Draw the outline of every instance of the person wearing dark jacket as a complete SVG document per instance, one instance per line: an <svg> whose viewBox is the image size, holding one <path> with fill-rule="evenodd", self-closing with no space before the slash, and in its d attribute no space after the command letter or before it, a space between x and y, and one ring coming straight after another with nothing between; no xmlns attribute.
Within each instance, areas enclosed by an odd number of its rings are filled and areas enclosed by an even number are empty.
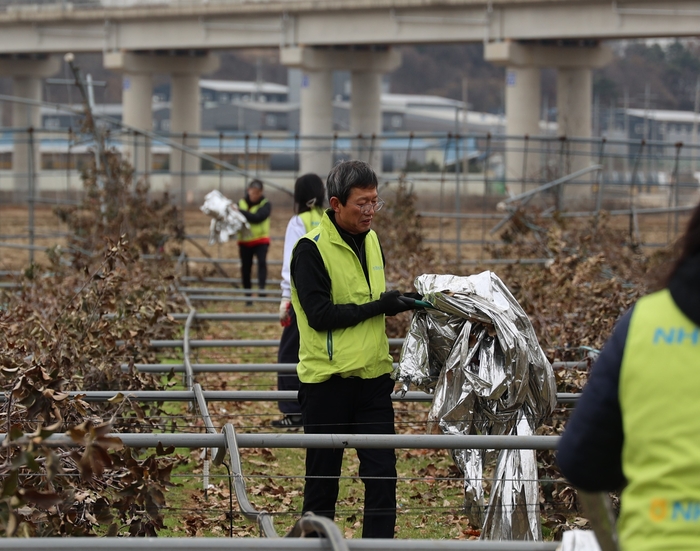
<svg viewBox="0 0 700 551"><path fill-rule="evenodd" d="M592 369L589 380L564 431L557 454L557 461L563 474L577 487L590 492L622 490L618 530L620 547L624 551L691 550L700 548L700 206L698 204L680 241L680 255L670 271L663 288L642 298L619 320Z"/></svg>
<svg viewBox="0 0 700 551"><path fill-rule="evenodd" d="M327 191L331 208L324 213L319 225L299 240L293 252L291 265L292 303L296 313L300 337L299 360L297 371L300 381L299 399L305 434L394 434L392 363L385 327L385 315L393 315L411 308L400 300L398 291L386 291L383 253L376 233L370 229L373 216L384 204L377 194L377 176L369 165L360 161L344 161L335 166L327 177ZM359 473L366 487L362 538L393 538L396 518L396 457L393 449L357 449L360 464ZM338 447L333 449L307 449L303 511L334 518L344 448Z"/></svg>
<svg viewBox="0 0 700 551"><path fill-rule="evenodd" d="M257 257L257 268L258 284L260 291L260 296L264 296L264 292L267 276L267 268L266 259L270 242L270 225L271 205L263 194L263 183L256 179L249 183L245 197L239 201L238 208L250 225L250 232L240 237L238 241L242 280L244 289L252 289L251 276L253 259ZM247 305L253 305L249 301Z"/></svg>
<svg viewBox="0 0 700 551"><path fill-rule="evenodd" d="M312 172L301 176L296 180L294 190L294 207L296 214L290 220L285 234L281 284L282 296L279 309L280 323L284 327L278 351L278 363L299 363L299 333L295 313L291 303L290 265L293 248L300 238L319 225L324 213L323 205L325 194L324 184L320 177ZM296 428L302 426L301 408L298 401L278 401L279 410L285 415L280 419L271 421L271 425L276 428ZM296 373L278 373L278 390L299 391L299 380Z"/></svg>

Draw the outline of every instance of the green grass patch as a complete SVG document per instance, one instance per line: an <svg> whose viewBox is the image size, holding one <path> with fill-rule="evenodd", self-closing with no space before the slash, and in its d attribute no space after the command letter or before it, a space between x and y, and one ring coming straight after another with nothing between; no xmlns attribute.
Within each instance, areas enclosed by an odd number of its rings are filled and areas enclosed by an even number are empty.
<svg viewBox="0 0 700 551"><path fill-rule="evenodd" d="M443 450L397 450L397 538L434 539L461 539L478 537L478 533L464 510L463 480L449 453ZM182 536L247 537L259 535L257 526L242 515L235 495L231 497L229 473L224 466L210 466L209 487L203 490L203 468L199 450L180 452L189 456L188 464L180 465L173 471L173 482L178 483L167 494L166 528L160 536ZM301 515L305 472L305 449L241 449L242 468L250 502L259 511L265 510L273 515L275 527L280 536L289 531ZM340 488L335 521L346 538L361 538L364 486L359 477L359 462L355 450L346 450L339 484ZM275 402L210 402L209 412L217 429L230 422L239 433L272 432L269 422L281 415ZM277 323L253 323L227 322L197 324L192 330L192 338L231 339L278 339L282 330ZM195 379L207 390L268 390L276 388L276 373L199 373ZM192 363L271 363L276 361L276 348L194 348L191 359ZM428 404L396 403L396 432L425 433ZM163 409L171 415L183 417L182 430L204 430L201 421L196 422L197 412L188 412L186 403L163 403ZM213 304L208 311L245 311L243 305ZM172 390L183 388L183 374L176 374ZM169 352L161 359L170 363L182 363Z"/></svg>

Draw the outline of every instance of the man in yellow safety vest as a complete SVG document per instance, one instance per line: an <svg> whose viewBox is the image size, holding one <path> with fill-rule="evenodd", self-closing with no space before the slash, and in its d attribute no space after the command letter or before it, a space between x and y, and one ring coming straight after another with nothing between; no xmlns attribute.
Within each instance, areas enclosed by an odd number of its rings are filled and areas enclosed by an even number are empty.
<svg viewBox="0 0 700 551"><path fill-rule="evenodd" d="M270 242L270 224L271 204L263 195L263 182L255 178L249 183L245 197L238 202L239 211L245 216L250 225L250 233L242 236L238 241L243 285L244 289L251 289L251 276L253 259L257 257L257 271L260 296L264 296L264 292L267 276L267 268L266 259ZM251 306L252 302L248 301L246 305Z"/></svg>
<svg viewBox="0 0 700 551"><path fill-rule="evenodd" d="M327 178L327 190L331 209L326 210L319 224L300 239L294 249L290 266L293 308L296 313L300 337L299 360L297 371L300 381L299 399L305 433L394 434L394 416L391 395L395 385L391 377L392 363L385 327L385 315L393 315L412 308L399 299L399 291L386 291L383 253L376 233L370 229L373 217L384 205L377 192L377 176L368 164L360 161L344 161L335 166ZM362 536L366 538L393 538L396 516L396 457L393 449L357 449L360 465L359 473L365 485L365 510ZM333 519L338 495L343 448L330 449L307 449L303 512L310 511Z"/></svg>

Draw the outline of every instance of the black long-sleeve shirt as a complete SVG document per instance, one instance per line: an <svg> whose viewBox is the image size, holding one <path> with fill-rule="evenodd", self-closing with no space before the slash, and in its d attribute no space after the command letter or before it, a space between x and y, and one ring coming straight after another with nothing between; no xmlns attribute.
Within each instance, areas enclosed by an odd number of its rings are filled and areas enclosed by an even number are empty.
<svg viewBox="0 0 700 551"><path fill-rule="evenodd" d="M247 210L240 209L241 214L246 218L249 223L253 224L257 224L262 222L271 216L271 204L269 201L262 205L254 214ZM257 202L253 204L247 194L244 199L249 208L259 204L265 199L264 196Z"/></svg>
<svg viewBox="0 0 700 551"><path fill-rule="evenodd" d="M384 312L378 300L363 304L333 304L331 296L331 280L316 244L306 238L301 238L295 247L290 264L290 274L296 288L300 303L311 327L318 331L339 329L353 326ZM355 252L360 260L367 279L366 255L364 253L364 243L367 232L356 235L348 233L337 225L334 212L329 209L326 213L338 230L342 238Z"/></svg>
<svg viewBox="0 0 700 551"><path fill-rule="evenodd" d="M591 371L590 377L571 417L558 447L557 461L563 473L575 486L588 491L614 491L625 485L625 479L622 468L622 447L624 440L621 410L619 400L619 379L623 354L631 316L633 310L629 310L617 323L611 336L604 346Z"/></svg>
<svg viewBox="0 0 700 551"><path fill-rule="evenodd" d="M575 486L587 491L611 491L621 488L626 482L622 468L622 449L624 442L622 415L619 399L619 380L624 350L633 308L619 320L592 369L588 382L567 425L558 448L557 461L563 473ZM685 261L676 272L669 283L668 288L674 302L683 313L696 324L700 324L700 254Z"/></svg>

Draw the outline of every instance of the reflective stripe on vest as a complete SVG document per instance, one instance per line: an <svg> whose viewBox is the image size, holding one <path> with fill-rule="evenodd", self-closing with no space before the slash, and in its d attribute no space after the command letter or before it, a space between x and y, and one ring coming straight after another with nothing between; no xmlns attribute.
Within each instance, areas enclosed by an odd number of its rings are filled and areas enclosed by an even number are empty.
<svg viewBox="0 0 700 551"><path fill-rule="evenodd" d="M240 244L253 241L268 237L270 236L270 216L261 222L256 224L250 224L250 233L239 239ZM269 201L267 199L263 199L259 204L248 207L248 204L244 198L239 201L239 209L248 211L252 214L254 214Z"/></svg>
<svg viewBox="0 0 700 551"><path fill-rule="evenodd" d="M317 331L310 327L305 313L300 305L296 288L292 277L292 302L296 313L300 335L299 363L297 369L299 379L305 383L323 382L335 374L345 377L355 376L367 379L375 378L392 371L392 364L383 315L374 316L352 327L325 331ZM384 268L380 245L375 232L371 230L365 238L364 246L369 277L369 284L357 255L342 238L328 215L324 215L319 226L303 236L314 242L318 248L331 281L331 299L334 304L363 304L377 299L385 289Z"/></svg>
<svg viewBox="0 0 700 551"><path fill-rule="evenodd" d="M299 214L299 216L303 223L305 228L306 233L319 226L323 216L324 212L323 208L319 207L315 207L310 210Z"/></svg>
<svg viewBox="0 0 700 551"><path fill-rule="evenodd" d="M619 393L624 433L623 456L623 470L629 484L623 491L618 529L622 550L648 551L666 549L687 550L700 548L700 392L700 329L678 309L667 289L643 297L635 306L631 318L621 366Z"/></svg>

